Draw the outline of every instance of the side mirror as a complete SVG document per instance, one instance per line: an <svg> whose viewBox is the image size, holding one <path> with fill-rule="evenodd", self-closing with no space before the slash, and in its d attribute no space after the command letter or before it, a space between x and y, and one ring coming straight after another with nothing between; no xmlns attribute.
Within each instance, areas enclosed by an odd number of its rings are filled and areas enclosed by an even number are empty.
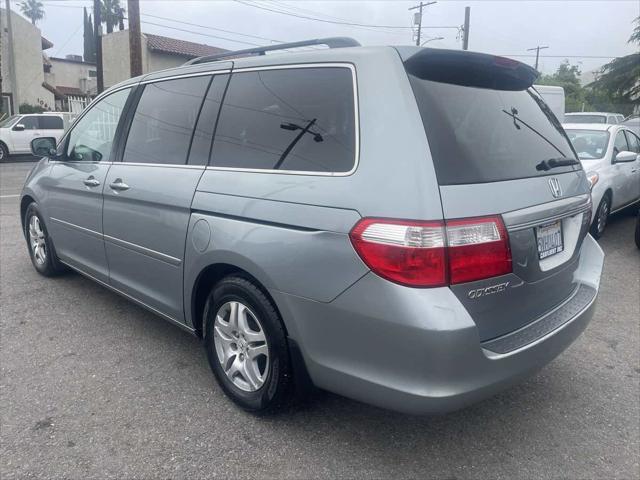
<svg viewBox="0 0 640 480"><path fill-rule="evenodd" d="M11 129L14 131L24 131L25 129L25 125L20 123L18 123Z"/></svg>
<svg viewBox="0 0 640 480"><path fill-rule="evenodd" d="M632 162L635 161L638 156L638 154L634 152L628 151L621 151L616 155L614 159L614 163L628 162Z"/></svg>
<svg viewBox="0 0 640 480"><path fill-rule="evenodd" d="M56 146L56 139L53 137L41 137L31 140L31 151L34 156L41 157L53 157L57 155Z"/></svg>

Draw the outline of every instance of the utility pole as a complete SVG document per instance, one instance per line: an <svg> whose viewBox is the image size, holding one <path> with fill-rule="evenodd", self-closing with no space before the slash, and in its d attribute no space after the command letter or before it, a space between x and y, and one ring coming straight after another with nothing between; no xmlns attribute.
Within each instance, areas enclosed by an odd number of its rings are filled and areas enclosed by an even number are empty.
<svg viewBox="0 0 640 480"><path fill-rule="evenodd" d="M550 48L547 46L538 46L534 48L527 49L527 51L531 51L535 50L536 52L535 68L536 72L538 70L539 60L539 54L540 50Z"/></svg>
<svg viewBox="0 0 640 480"><path fill-rule="evenodd" d="M101 4L101 0L94 0L94 27L96 47L97 81L97 93L100 94L104 89L103 65L102 50L102 37Z"/></svg>
<svg viewBox="0 0 640 480"><path fill-rule="evenodd" d="M418 25L417 33L416 46L420 46L421 40L421 31L422 25L423 7L425 7L437 3L437 1L433 1L425 3L421 1L420 4L410 8L407 10L412 10L419 9L419 12L417 13Z"/></svg>
<svg viewBox="0 0 640 480"><path fill-rule="evenodd" d="M142 53L141 36L140 17L139 0L128 0L128 12L129 34L130 66L130 73L131 77L142 75Z"/></svg>
<svg viewBox="0 0 640 480"><path fill-rule="evenodd" d="M20 113L20 103L16 72L16 63L12 25L10 4L10 0L5 0L7 19L7 33L8 49L10 60L9 64L10 66L9 71L11 84L12 102L14 109L13 113Z"/></svg>
<svg viewBox="0 0 640 480"><path fill-rule="evenodd" d="M469 39L470 21L470 7L468 6L466 7L465 8L465 18L463 30L463 50L468 50Z"/></svg>

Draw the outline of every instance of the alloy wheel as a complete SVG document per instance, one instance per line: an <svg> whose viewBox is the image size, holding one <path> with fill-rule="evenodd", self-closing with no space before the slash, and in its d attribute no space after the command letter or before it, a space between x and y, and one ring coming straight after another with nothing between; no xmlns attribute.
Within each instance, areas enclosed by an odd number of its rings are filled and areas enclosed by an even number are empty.
<svg viewBox="0 0 640 480"><path fill-rule="evenodd" d="M44 231L39 219L36 215L32 215L29 221L29 236L31 249L36 262L38 265L42 265L46 262L47 254L47 250Z"/></svg>
<svg viewBox="0 0 640 480"><path fill-rule="evenodd" d="M223 370L231 382L241 390L249 392L257 391L264 383L268 375L270 363L267 340L262 326L256 316L246 305L237 301L231 301L222 305L216 314L213 335L216 354Z"/></svg>
<svg viewBox="0 0 640 480"><path fill-rule="evenodd" d="M607 221L609 210L609 205L605 200L602 204L598 212L597 223L597 230L600 235L604 231Z"/></svg>

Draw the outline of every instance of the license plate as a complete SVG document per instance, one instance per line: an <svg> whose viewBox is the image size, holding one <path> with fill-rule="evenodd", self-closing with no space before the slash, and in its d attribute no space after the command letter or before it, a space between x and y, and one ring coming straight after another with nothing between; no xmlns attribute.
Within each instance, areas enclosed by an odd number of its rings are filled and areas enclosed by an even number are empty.
<svg viewBox="0 0 640 480"><path fill-rule="evenodd" d="M560 220L541 225L536 227L536 235L539 259L543 259L563 251L563 240L561 222Z"/></svg>

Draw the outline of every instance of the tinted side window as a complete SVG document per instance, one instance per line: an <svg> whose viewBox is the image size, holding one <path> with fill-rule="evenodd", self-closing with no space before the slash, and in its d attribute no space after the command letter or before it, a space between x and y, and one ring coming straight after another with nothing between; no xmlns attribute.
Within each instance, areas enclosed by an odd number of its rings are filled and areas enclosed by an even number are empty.
<svg viewBox="0 0 640 480"><path fill-rule="evenodd" d="M202 76L152 83L146 85L138 104L130 129L123 159L126 163L186 164L188 150L197 116L207 87L212 77Z"/></svg>
<svg viewBox="0 0 640 480"><path fill-rule="evenodd" d="M629 146L630 150L637 153L640 153L640 139L634 134L628 131L625 132Z"/></svg>
<svg viewBox="0 0 640 480"><path fill-rule="evenodd" d="M21 118L21 120L17 123L24 125L25 129L28 130L36 130L40 128L39 126L38 117L36 116L25 116Z"/></svg>
<svg viewBox="0 0 640 480"><path fill-rule="evenodd" d="M59 117L51 115L53 116L41 116L39 119L40 129L58 130L62 130L64 128L63 123L63 119Z"/></svg>
<svg viewBox="0 0 640 480"><path fill-rule="evenodd" d="M237 73L232 75L220 116L213 147L212 162L214 166L242 168L318 172L347 172L353 168L355 160L355 119L353 83L351 69L336 67L302 68Z"/></svg>
<svg viewBox="0 0 640 480"><path fill-rule="evenodd" d="M623 131L619 131L616 135L615 139L614 148L614 154L616 154L622 151L627 151L628 147L625 136Z"/></svg>
<svg viewBox="0 0 640 480"><path fill-rule="evenodd" d="M90 110L74 124L69 137L66 154L68 159L75 161L106 161L110 160L112 145L120 118L130 92L129 87L109 95L89 106Z"/></svg>
<svg viewBox="0 0 640 480"><path fill-rule="evenodd" d="M189 157L189 164L194 165L208 165L212 142L219 111L222 100L229 78L229 74L219 74L214 76L208 91L197 122L191 146Z"/></svg>

